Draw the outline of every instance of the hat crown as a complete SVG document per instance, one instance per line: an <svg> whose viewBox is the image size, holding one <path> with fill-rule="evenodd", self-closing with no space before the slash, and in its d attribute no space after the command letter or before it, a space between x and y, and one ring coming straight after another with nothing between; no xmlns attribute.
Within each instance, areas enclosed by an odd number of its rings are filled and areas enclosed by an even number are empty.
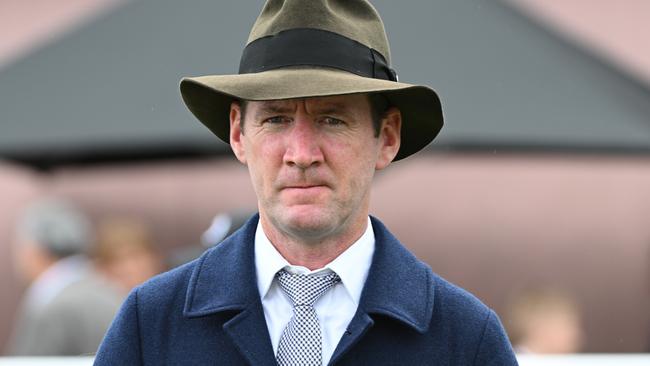
<svg viewBox="0 0 650 366"><path fill-rule="evenodd" d="M381 53L390 65L390 52L387 38L383 23L378 13L372 5L366 0L268 0L263 8L252 29L248 39L248 44L260 38L273 35L286 30L298 28L306 28L319 29L333 32L354 40Z"/></svg>

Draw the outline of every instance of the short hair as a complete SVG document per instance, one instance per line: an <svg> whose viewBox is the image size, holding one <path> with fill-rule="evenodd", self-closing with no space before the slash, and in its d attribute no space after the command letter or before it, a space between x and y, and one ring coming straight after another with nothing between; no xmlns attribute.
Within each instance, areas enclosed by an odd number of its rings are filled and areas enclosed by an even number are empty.
<svg viewBox="0 0 650 366"><path fill-rule="evenodd" d="M149 229L144 223L135 218L127 217L109 217L101 220L97 226L97 239L95 244L93 253L96 261L103 265L114 263L121 260L124 253L131 254L135 252L145 252L157 255L156 248Z"/></svg>
<svg viewBox="0 0 650 366"><path fill-rule="evenodd" d="M92 242L91 226L90 222L84 214L68 202L58 199L50 198L34 203L25 210L17 225L17 233L20 238L31 241L55 257L60 258L87 252Z"/></svg>
<svg viewBox="0 0 650 366"><path fill-rule="evenodd" d="M531 288L520 292L510 299L507 306L507 312L505 320L512 343L518 343L524 340L534 329L531 328L537 320L550 315L563 315L575 319L580 319L581 315L579 306L575 299L567 292L553 288Z"/></svg>
<svg viewBox="0 0 650 366"><path fill-rule="evenodd" d="M375 137L379 137L382 125L382 121L385 116L386 112L390 106L389 100L381 93L369 93L367 94L371 112L371 116ZM243 133L244 122L248 100L242 99L238 100L240 107L240 125Z"/></svg>

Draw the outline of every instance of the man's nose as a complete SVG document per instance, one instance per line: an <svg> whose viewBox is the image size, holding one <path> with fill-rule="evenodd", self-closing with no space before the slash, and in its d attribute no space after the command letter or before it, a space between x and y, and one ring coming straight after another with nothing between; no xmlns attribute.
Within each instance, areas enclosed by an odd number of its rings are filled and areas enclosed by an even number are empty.
<svg viewBox="0 0 650 366"><path fill-rule="evenodd" d="M297 117L287 137L287 146L284 157L285 164L303 169L322 163L324 159L318 129L314 122L308 118Z"/></svg>

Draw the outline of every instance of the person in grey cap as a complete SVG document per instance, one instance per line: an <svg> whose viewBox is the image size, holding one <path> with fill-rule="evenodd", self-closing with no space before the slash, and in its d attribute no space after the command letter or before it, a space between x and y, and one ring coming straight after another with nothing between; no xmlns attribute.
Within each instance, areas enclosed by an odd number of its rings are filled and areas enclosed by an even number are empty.
<svg viewBox="0 0 650 366"><path fill-rule="evenodd" d="M16 258L15 265L18 274L30 285L25 294L7 353L19 356L70 355L94 354L112 318L117 311L122 300L118 292L94 274L85 256L92 241L92 233L90 223L82 213L70 204L60 199L44 199L27 208L17 225L14 250Z"/></svg>
<svg viewBox="0 0 650 366"><path fill-rule="evenodd" d="M370 192L375 172L419 151L435 138L443 124L441 105L436 92L425 86L397 82L397 74L390 66L389 48L381 18L369 2L362 0L268 0L253 27L236 75L213 75L182 79L181 94L189 110L218 137L230 144L237 159L248 167L260 210L240 230L192 262L149 281L130 294L108 332L95 359L95 365L481 365L507 366L518 364L498 316L475 297L434 274L430 268L412 255L378 219L369 216Z"/></svg>

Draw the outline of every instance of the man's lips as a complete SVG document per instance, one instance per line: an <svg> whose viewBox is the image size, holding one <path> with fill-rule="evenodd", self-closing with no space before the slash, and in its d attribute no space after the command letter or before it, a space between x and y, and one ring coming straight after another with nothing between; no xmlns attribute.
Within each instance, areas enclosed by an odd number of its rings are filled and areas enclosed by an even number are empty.
<svg viewBox="0 0 650 366"><path fill-rule="evenodd" d="M281 191L293 194L308 194L310 195L315 194L319 194L325 190L329 188L329 186L322 184L291 184L282 187Z"/></svg>
<svg viewBox="0 0 650 366"><path fill-rule="evenodd" d="M283 187L280 192L286 201L287 204L312 204L316 202L319 202L328 197L328 191L329 187L327 185L315 184L311 184L307 185L303 184L292 184Z"/></svg>
<svg viewBox="0 0 650 366"><path fill-rule="evenodd" d="M284 187L284 189L306 189L322 187L327 187L326 185L322 184L314 184L312 185L289 185Z"/></svg>

